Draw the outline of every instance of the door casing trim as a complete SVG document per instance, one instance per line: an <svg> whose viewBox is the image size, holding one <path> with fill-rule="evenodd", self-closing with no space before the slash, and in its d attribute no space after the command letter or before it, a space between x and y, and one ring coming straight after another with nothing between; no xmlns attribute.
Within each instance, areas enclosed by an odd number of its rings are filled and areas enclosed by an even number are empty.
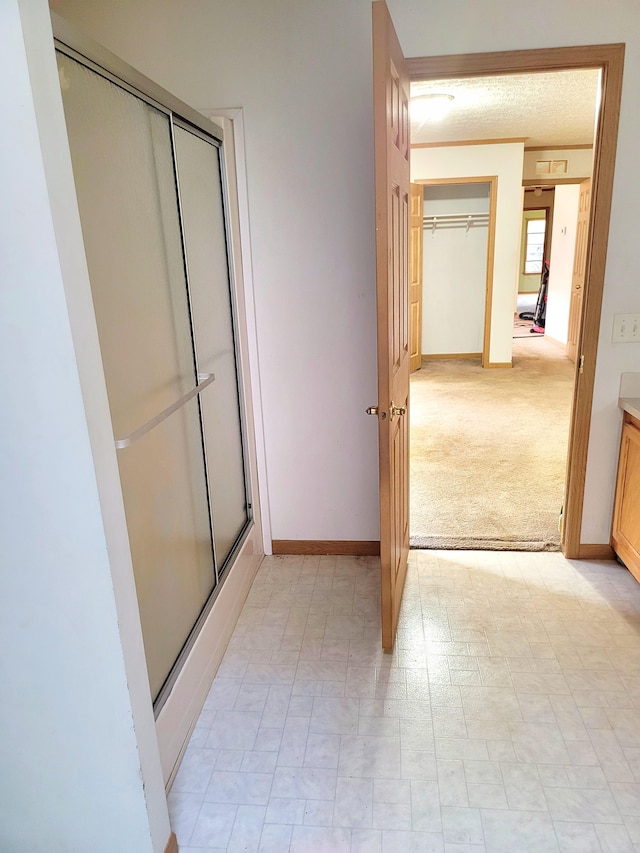
<svg viewBox="0 0 640 853"><path fill-rule="evenodd" d="M586 263L585 288L579 332L577 365L583 363L583 373L576 367L570 427L561 546L566 558L579 558L589 437L606 262L622 85L625 45L620 43L484 53L406 58L411 80L421 80L505 74L546 72L586 68L601 70L601 95L597 128L595 137L590 224Z"/></svg>

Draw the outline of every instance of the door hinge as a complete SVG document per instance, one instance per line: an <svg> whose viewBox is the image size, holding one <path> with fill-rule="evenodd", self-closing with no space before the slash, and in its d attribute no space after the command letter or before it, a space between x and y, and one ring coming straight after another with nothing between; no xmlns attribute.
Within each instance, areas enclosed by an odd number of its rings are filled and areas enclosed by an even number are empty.
<svg viewBox="0 0 640 853"><path fill-rule="evenodd" d="M579 373L583 375L584 369L584 363L585 359L584 354L581 354L579 360Z"/></svg>

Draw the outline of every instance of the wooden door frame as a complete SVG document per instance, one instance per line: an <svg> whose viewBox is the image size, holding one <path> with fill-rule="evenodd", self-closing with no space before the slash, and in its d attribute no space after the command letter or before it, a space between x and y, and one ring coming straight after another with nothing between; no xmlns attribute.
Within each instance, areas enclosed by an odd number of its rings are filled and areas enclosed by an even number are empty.
<svg viewBox="0 0 640 853"><path fill-rule="evenodd" d="M481 358L482 368L488 368L493 366L490 360L491 317L493 298L493 289L496 217L498 176L470 176L468 177L415 179L413 183L429 186L457 184L480 183L488 183L490 188L489 199L489 217L485 285L485 296L483 346Z"/></svg>
<svg viewBox="0 0 640 853"><path fill-rule="evenodd" d="M407 58L411 81L497 75L547 72L588 68L601 70L601 96L594 150L590 223L586 265L585 288L580 326L569 439L561 547L566 558L602 556L605 548L581 543L581 534L588 448L606 261L622 84L625 44L604 44L501 52Z"/></svg>
<svg viewBox="0 0 640 853"><path fill-rule="evenodd" d="M409 225L409 331L410 353L410 374L422 368L423 314L423 259L424 237L424 188L420 183L411 181L410 186ZM416 289L420 297L415 301L414 294ZM415 237L415 230L419 229L419 236ZM418 211L414 210L414 204L418 204ZM418 351L414 355L414 342ZM414 325L417 340L414 340Z"/></svg>

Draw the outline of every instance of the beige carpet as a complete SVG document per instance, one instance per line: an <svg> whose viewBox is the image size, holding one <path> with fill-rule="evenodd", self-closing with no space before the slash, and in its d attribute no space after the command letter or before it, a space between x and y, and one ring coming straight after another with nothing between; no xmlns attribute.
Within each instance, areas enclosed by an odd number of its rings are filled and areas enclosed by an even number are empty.
<svg viewBox="0 0 640 853"><path fill-rule="evenodd" d="M536 333L532 332L533 325L533 321L529 320L523 320L517 317L514 319L513 338L520 338L539 337L541 333Z"/></svg>
<svg viewBox="0 0 640 853"><path fill-rule="evenodd" d="M432 548L508 550L559 550L558 518L562 502L574 366L564 355L564 348L541 336L514 340L514 369L482 369L478 360L428 360L411 378L411 499L410 532L412 548Z"/></svg>

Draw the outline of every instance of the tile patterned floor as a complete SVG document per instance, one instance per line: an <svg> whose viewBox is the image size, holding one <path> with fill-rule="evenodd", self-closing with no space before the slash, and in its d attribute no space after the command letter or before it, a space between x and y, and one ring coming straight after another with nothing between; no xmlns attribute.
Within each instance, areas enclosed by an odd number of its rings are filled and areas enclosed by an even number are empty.
<svg viewBox="0 0 640 853"><path fill-rule="evenodd" d="M360 851L475 853L640 851L640 587L627 571L614 563L568 562L559 554L476 552L412 552L395 653L387 656L380 650L378 570L376 559L269 557L261 566L168 798L181 853L255 851L281 853Z"/></svg>

